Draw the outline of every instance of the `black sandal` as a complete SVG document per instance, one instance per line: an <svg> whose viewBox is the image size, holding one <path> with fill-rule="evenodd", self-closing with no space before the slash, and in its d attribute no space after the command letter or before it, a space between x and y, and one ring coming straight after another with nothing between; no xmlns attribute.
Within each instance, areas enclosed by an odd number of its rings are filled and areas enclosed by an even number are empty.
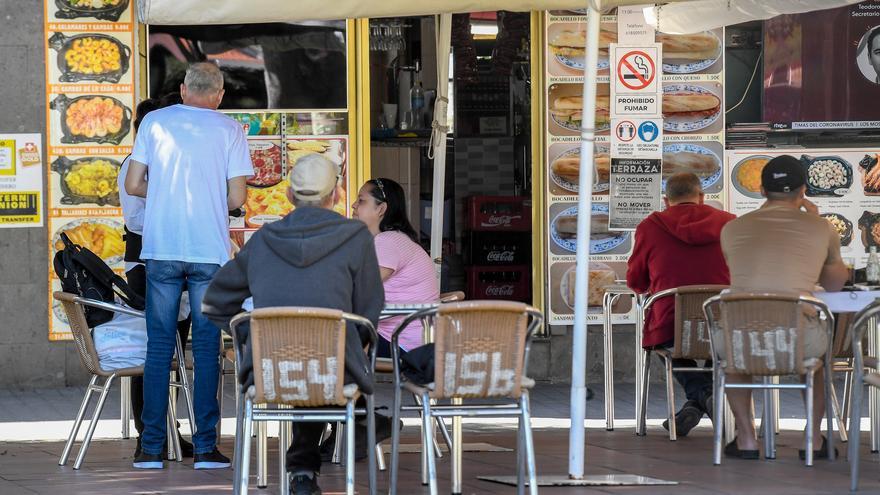
<svg viewBox="0 0 880 495"><path fill-rule="evenodd" d="M724 452L725 456L735 458L750 460L754 460L759 459L760 455L759 450L742 450L738 448L736 438L724 448Z"/></svg>
<svg viewBox="0 0 880 495"><path fill-rule="evenodd" d="M827 439L823 434L822 439L821 447L817 450L813 450L813 459L828 459L827 450ZM799 449L799 460L806 460L806 449ZM834 456L836 457L839 455L838 450L835 446L834 451Z"/></svg>

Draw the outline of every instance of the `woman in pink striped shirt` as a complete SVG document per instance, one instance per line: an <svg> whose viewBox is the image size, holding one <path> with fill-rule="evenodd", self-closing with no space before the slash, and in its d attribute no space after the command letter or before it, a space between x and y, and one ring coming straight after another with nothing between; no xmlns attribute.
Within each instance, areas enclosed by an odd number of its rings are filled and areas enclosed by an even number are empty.
<svg viewBox="0 0 880 495"><path fill-rule="evenodd" d="M396 182L385 178L377 178L366 182L359 192L358 197L352 205L354 217L364 222L374 236L377 256L384 288L386 303L426 302L439 300L439 285L432 261L427 253L417 242L417 234L407 217L404 189ZM390 358L390 340L395 329L404 317L397 317L380 321L378 331L381 338L378 347L378 355ZM408 326L400 336L399 345L404 352L422 345L422 326L417 322Z"/></svg>

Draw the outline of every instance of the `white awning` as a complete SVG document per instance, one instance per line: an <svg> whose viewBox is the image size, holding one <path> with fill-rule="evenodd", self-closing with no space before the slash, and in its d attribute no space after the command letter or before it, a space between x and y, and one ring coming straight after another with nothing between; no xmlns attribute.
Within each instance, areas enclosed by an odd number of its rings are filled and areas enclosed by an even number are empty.
<svg viewBox="0 0 880 495"><path fill-rule="evenodd" d="M171 25L226 24L306 21L427 15L503 10L518 12L545 10L588 9L591 0L424 0L420 1L402 0L305 0L137 0L138 19L145 24ZM620 5L645 4L645 0L595 0L598 10L604 11ZM687 0L666 0L674 3Z"/></svg>
<svg viewBox="0 0 880 495"><path fill-rule="evenodd" d="M857 3L863 0L693 0L646 9L647 22L660 31L676 34L698 33L702 31L749 21L769 19L778 15L799 13L836 8Z"/></svg>

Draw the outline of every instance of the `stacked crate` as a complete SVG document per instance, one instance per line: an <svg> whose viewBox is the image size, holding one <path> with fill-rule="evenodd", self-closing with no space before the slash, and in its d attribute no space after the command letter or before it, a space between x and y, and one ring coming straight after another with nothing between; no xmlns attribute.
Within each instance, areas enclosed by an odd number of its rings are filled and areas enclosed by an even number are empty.
<svg viewBox="0 0 880 495"><path fill-rule="evenodd" d="M531 210L529 198L517 196L471 196L466 199L467 230L464 236L464 248L466 263L468 299L496 299L531 302Z"/></svg>

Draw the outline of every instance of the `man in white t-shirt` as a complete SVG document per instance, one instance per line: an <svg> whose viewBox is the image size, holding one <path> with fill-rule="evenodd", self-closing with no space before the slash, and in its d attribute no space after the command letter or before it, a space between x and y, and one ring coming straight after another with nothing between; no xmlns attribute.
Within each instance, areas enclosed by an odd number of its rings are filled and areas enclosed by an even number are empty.
<svg viewBox="0 0 880 495"><path fill-rule="evenodd" d="M192 346L195 363L194 404L197 431L193 437L195 469L229 468L230 461L216 449L216 425L220 416L216 394L218 385L220 330L201 314L201 304L204 293L216 272L229 258L228 211L240 207L246 199L246 178L254 174L246 137L240 124L216 111L224 95L222 74L213 63L197 63L188 68L181 90L183 103L151 112L143 120L136 138L125 182L125 189L130 194L146 198L141 257L146 262L148 351L145 365L142 452L133 462L134 468L161 469L163 465L161 451L166 438L166 418L170 363L174 352L177 314L183 285L188 286L192 321Z"/></svg>

